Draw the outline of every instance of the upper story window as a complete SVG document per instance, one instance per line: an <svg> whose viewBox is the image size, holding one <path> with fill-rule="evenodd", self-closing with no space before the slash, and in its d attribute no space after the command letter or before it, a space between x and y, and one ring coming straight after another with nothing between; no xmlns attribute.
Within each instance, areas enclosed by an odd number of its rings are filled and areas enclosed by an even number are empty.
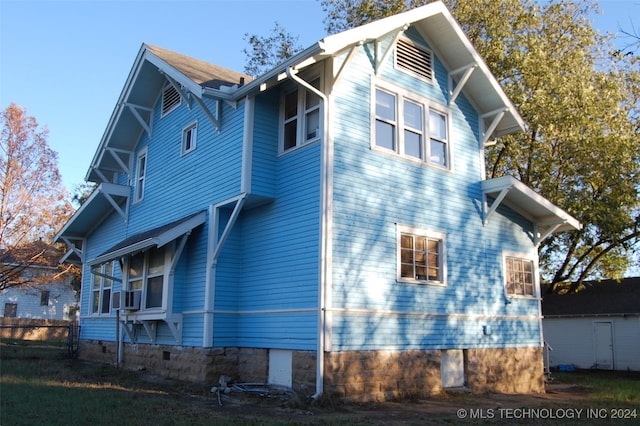
<svg viewBox="0 0 640 426"><path fill-rule="evenodd" d="M319 139L321 130L321 106L320 97L316 94L307 90L303 87L298 87L290 91L285 93L282 102L282 152L301 146ZM314 87L320 90L320 78L317 78L309 83Z"/></svg>
<svg viewBox="0 0 640 426"><path fill-rule="evenodd" d="M398 249L398 273L397 280L403 282L438 284L446 284L445 234L440 232L433 231L403 226L398 226L397 245Z"/></svg>
<svg viewBox="0 0 640 426"><path fill-rule="evenodd" d="M136 170L136 178L134 184L134 203L142 200L144 196L144 192L146 176L147 162L147 149L145 148L137 155Z"/></svg>
<svg viewBox="0 0 640 426"><path fill-rule="evenodd" d="M128 275L127 280L129 293L131 295L131 301L125 301L125 306L132 308L143 310L147 309L160 308L164 307L164 298L163 298L165 282L164 278L165 264L165 252L164 248L154 248L150 250L128 257ZM140 306L133 306L133 300Z"/></svg>
<svg viewBox="0 0 640 426"><path fill-rule="evenodd" d="M113 285L113 281L110 277L114 276L114 262L110 262L100 266L98 273L93 274L92 292L91 313L94 314L109 314L111 309L111 293Z"/></svg>
<svg viewBox="0 0 640 426"><path fill-rule="evenodd" d="M429 164L445 168L450 168L450 157L448 129L448 115L441 110L435 108L428 101L410 97L409 94L375 87L374 132L374 146L392 151L400 155L421 160Z"/></svg>
<svg viewBox="0 0 640 426"><path fill-rule="evenodd" d="M163 89L162 96L162 116L164 116L178 107L181 103L181 97L179 93L173 85L169 84Z"/></svg>
<svg viewBox="0 0 640 426"><path fill-rule="evenodd" d="M197 122L195 122L183 129L182 134L182 147L181 151L182 155L184 155L196 149L197 133Z"/></svg>
<svg viewBox="0 0 640 426"><path fill-rule="evenodd" d="M506 255L504 259L505 267L505 283L507 296L517 296L534 297L536 293L535 288L535 265L533 260L521 257Z"/></svg>
<svg viewBox="0 0 640 426"><path fill-rule="evenodd" d="M400 38L396 45L396 54L395 58L396 64L396 68L422 79L431 82L433 79L433 56L430 50L406 38Z"/></svg>

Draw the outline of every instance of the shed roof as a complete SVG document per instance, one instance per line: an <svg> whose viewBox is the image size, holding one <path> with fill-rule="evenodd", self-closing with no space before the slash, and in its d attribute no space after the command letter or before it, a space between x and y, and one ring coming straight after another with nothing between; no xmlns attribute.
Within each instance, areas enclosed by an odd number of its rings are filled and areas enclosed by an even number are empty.
<svg viewBox="0 0 640 426"><path fill-rule="evenodd" d="M584 289L576 293L562 295L554 294L544 295L542 303L543 316L548 317L563 317L617 315L640 315L640 277L626 278L619 282L615 280L592 281L584 283Z"/></svg>

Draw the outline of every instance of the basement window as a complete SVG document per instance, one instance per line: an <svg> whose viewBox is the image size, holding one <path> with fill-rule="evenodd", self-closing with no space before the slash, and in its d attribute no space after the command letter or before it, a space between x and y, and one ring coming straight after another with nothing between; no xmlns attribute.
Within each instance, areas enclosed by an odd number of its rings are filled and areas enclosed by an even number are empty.
<svg viewBox="0 0 640 426"><path fill-rule="evenodd" d="M181 101L181 97L179 93L173 85L169 84L163 89L162 98L162 115L163 117L175 109L180 105Z"/></svg>
<svg viewBox="0 0 640 426"><path fill-rule="evenodd" d="M396 54L395 59L397 68L412 75L427 81L433 82L433 56L431 51L424 47L408 39L399 39L396 45Z"/></svg>

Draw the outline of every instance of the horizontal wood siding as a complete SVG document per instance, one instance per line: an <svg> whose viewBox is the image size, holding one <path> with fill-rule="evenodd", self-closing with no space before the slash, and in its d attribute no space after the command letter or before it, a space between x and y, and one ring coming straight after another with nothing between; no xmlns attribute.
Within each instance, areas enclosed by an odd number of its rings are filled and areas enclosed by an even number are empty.
<svg viewBox="0 0 640 426"><path fill-rule="evenodd" d="M253 155L252 166L252 180L251 193L257 195L268 197L274 197L276 189L276 182L279 124L279 95L277 91L270 91L255 97L255 101Z"/></svg>
<svg viewBox="0 0 640 426"><path fill-rule="evenodd" d="M502 271L502 254L505 249L528 253L535 250L525 223L501 209L486 227L482 224L481 165L476 112L463 95L448 109L451 117L450 135L452 170L446 171L371 148L371 92L372 80L371 45L364 45L343 73L342 79L334 89L335 109L332 115L335 127L333 221L333 287L331 293L331 307L340 310L332 314L332 350L383 349L412 349L527 346L540 345L537 300L517 300L506 304ZM444 233L446 237L447 286L400 283L396 281L396 225L406 225ZM446 105L447 101L447 73L439 59L435 59L436 79L431 84L394 69L391 54L388 62L382 66L377 78ZM484 335L482 325L490 325L491 335ZM409 36L419 38L411 29Z"/></svg>
<svg viewBox="0 0 640 426"><path fill-rule="evenodd" d="M232 269L219 270L216 282L216 311L229 310L229 314L217 314L215 320L215 346L225 346L272 347L294 349L308 349L314 346L317 322L315 313L296 313L291 310L313 310L317 308L319 241L319 168L320 144L314 144L277 158L275 199L272 203L258 207L244 210L234 231L234 238L225 245L221 256L226 258L231 253L240 253L241 262Z"/></svg>

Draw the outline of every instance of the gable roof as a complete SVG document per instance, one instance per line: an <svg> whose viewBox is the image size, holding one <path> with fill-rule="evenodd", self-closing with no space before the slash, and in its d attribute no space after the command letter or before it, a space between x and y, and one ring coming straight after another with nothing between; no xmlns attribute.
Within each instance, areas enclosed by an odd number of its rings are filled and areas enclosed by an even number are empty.
<svg viewBox="0 0 640 426"><path fill-rule="evenodd" d="M477 109L481 117L486 115L488 134L483 139L524 130L524 122L489 69L443 3L436 2L326 37L257 78L159 47L144 43L138 54L85 179L94 182L109 182L112 172L126 172L132 152L142 132L149 130L153 105L168 78L181 86L197 102L205 97L234 102L278 82L287 69L298 70L319 61L338 54L363 43L379 40L404 31L410 26L414 27L428 43L438 57L452 75L455 84L462 84L462 91ZM465 80L460 71L471 70Z"/></svg>
<svg viewBox="0 0 640 426"><path fill-rule="evenodd" d="M525 129L525 124L513 104L506 95L486 64L444 4L438 1L333 35L328 36L238 90L238 95L242 96L268 82L277 80L288 67L299 69L363 43L379 40L405 30L410 26L415 28L427 42L450 73L463 70L467 67L475 67L465 84L462 91L476 107L480 115L505 112L493 131L493 136L500 136ZM461 78L460 74L456 74L456 78Z"/></svg>
<svg viewBox="0 0 640 426"><path fill-rule="evenodd" d="M153 107L162 89L170 78L194 97L201 99L205 88L207 88L225 93L233 88L252 80L251 76L159 47L143 43L131 70L85 178L89 182L109 182L108 175L113 172L125 172L132 152L142 132L148 131L145 126L149 127Z"/></svg>
<svg viewBox="0 0 640 426"><path fill-rule="evenodd" d="M618 282L614 280L604 280L600 282L593 281L584 283L585 288L577 293L563 295L553 294L545 295L543 290L542 308L544 317L608 316L613 315L640 315L640 277L626 278Z"/></svg>

